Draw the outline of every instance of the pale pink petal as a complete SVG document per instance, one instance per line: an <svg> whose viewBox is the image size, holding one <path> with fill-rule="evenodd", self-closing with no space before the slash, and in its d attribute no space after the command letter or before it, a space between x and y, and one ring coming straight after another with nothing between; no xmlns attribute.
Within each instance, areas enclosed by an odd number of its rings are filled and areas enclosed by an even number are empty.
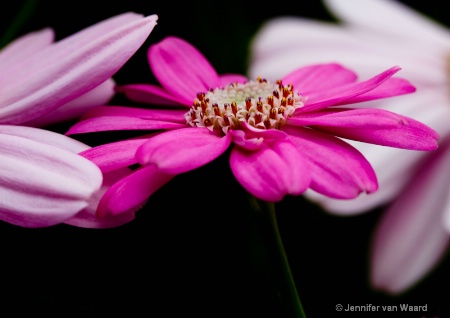
<svg viewBox="0 0 450 318"><path fill-rule="evenodd" d="M332 12L345 22L349 23L353 26L366 28L371 32L379 32L391 37L397 37L402 40L406 38L417 43L417 39L428 41L434 41L437 43L443 43L448 45L450 38L448 31L442 26L424 15L417 12L397 1L383 0L325 0L325 4L329 7ZM380 23L380 17L382 17L382 23Z"/></svg>
<svg viewBox="0 0 450 318"><path fill-rule="evenodd" d="M436 131L418 121L404 117L404 125L400 127L386 128L337 127L325 126L314 126L315 129L344 138L359 141L380 145L404 149L417 150L424 150L428 151L437 149L438 145L439 136Z"/></svg>
<svg viewBox="0 0 450 318"><path fill-rule="evenodd" d="M25 138L11 135L2 134L0 140L0 159L2 170L0 174L0 218L4 221L17 225L27 227L41 227L54 225L63 222L77 213L87 206L90 199L95 192L99 190L102 182L102 175L97 166L88 160L69 151Z"/></svg>
<svg viewBox="0 0 450 318"><path fill-rule="evenodd" d="M145 104L158 105L189 105L194 101L195 95L190 102L191 103L186 104L186 99L181 98L177 95L173 95L165 90L164 88L155 85L147 84L130 84L116 87L116 91L119 93L123 93L129 99L136 102Z"/></svg>
<svg viewBox="0 0 450 318"><path fill-rule="evenodd" d="M77 119L86 112L95 107L106 104L111 100L114 95L114 89L115 83L113 79L108 79L108 80L83 95L52 111L31 121L22 124L24 125L36 127L40 127L65 121Z"/></svg>
<svg viewBox="0 0 450 318"><path fill-rule="evenodd" d="M251 194L257 198L269 202L276 202L282 200L285 195L299 195L303 193L309 185L311 179L309 167L302 154L287 140L280 140L269 144L265 143L256 151L249 151L238 146L233 147L230 157L230 164L233 174L244 188Z"/></svg>
<svg viewBox="0 0 450 318"><path fill-rule="evenodd" d="M47 130L32 127L9 125L0 125L0 134L10 135L20 137L26 138L40 143L50 145L59 148L64 149L75 154L90 148L89 146L81 142L67 136L60 134Z"/></svg>
<svg viewBox="0 0 450 318"><path fill-rule="evenodd" d="M221 137L205 128L185 128L162 133L156 136L151 138L138 149L136 153L136 157L139 163L143 165L154 164L163 172L171 174L180 174L200 167L212 161L221 155L227 149L231 142L231 134Z"/></svg>
<svg viewBox="0 0 450 318"><path fill-rule="evenodd" d="M109 143L91 148L79 153L82 156L93 162L99 167L102 172L106 172L129 166L137 163L137 159L135 157L136 150L147 141L147 138L139 138L137 139L132 139Z"/></svg>
<svg viewBox="0 0 450 318"><path fill-rule="evenodd" d="M123 178L109 188L103 196L99 204L97 211L97 216L100 218L104 218L110 216L117 216L121 214L127 214L131 212L136 211L146 203L150 195L157 191L162 186L171 180L174 176L162 172L154 165L150 165L138 169L133 173L127 177Z"/></svg>
<svg viewBox="0 0 450 318"><path fill-rule="evenodd" d="M344 199L349 199L357 197L361 192L371 193L376 191L378 187L376 176L370 164L359 151L343 141L335 137L308 129L289 126L284 126L283 130L289 134L291 141L309 162L310 166L309 170L312 178L310 188L329 197Z"/></svg>
<svg viewBox="0 0 450 318"><path fill-rule="evenodd" d="M442 203L447 201L450 187L450 172L448 164L450 149L447 144L427 160L409 185L383 215L374 235L371 256L371 282L374 288L394 294L404 292L425 277L427 273L435 267L445 254L449 247L450 237L443 224L442 220L445 208Z"/></svg>
<svg viewBox="0 0 450 318"><path fill-rule="evenodd" d="M189 43L177 37L167 37L157 44L150 47L148 53L148 57L151 68L155 76L165 89L172 95L176 97L186 105L191 105L196 97L197 92L205 92L210 88L214 88L220 86L220 81L219 76L206 58L194 47Z"/></svg>
<svg viewBox="0 0 450 318"><path fill-rule="evenodd" d="M104 131L127 130L145 130L168 129L186 128L186 124L175 123L166 121L150 120L132 117L120 116L104 116L102 117L95 117L80 121L74 124L66 133L66 135Z"/></svg>
<svg viewBox="0 0 450 318"><path fill-rule="evenodd" d="M16 124L29 121L61 106L95 88L113 75L137 50L144 42L156 24L157 16L153 15L145 18L135 13L130 22L119 24L110 29L104 29L105 24L100 24L101 33L93 26L90 32L82 33L85 37L75 36L57 43L39 54L40 59L34 59L30 65L23 66L11 75L10 80L0 87L0 122L6 124ZM90 37L95 35L95 41Z"/></svg>
<svg viewBox="0 0 450 318"><path fill-rule="evenodd" d="M99 202L106 191L115 183L119 181L119 180L128 176L132 173L131 169L126 168L106 173L103 174L103 183L101 188L91 199L88 206L71 218L63 222L66 224L78 227L89 228L111 228L121 226L134 220L136 211L132 210L126 213L122 213L118 215L107 215L104 217L100 218L96 216L96 212Z"/></svg>
<svg viewBox="0 0 450 318"><path fill-rule="evenodd" d="M328 64L323 64L311 65L299 68L285 76L282 79L283 84L293 84L294 89L298 90L301 95L305 95L334 88L338 86L342 86L356 81L357 75L352 71L336 63L330 63Z"/></svg>
<svg viewBox="0 0 450 318"><path fill-rule="evenodd" d="M53 43L54 37L54 31L49 28L44 28L44 29L28 33L16 39L5 47L0 50L0 65L2 65L2 74L6 74L8 67L12 65L17 63L21 63L23 59L25 59L35 54L39 51L49 46Z"/></svg>

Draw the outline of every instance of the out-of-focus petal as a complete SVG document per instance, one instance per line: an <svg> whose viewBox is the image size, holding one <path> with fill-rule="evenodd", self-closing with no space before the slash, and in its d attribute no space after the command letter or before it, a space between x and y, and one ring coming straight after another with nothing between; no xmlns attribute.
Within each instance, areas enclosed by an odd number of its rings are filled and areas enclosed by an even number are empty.
<svg viewBox="0 0 450 318"><path fill-rule="evenodd" d="M99 106L85 113L82 118L83 119L105 116L115 116L136 117L146 119L161 121L166 121L178 123L186 123L186 120L184 116L186 114L186 110L164 109L150 109L130 107L120 106Z"/></svg>
<svg viewBox="0 0 450 318"><path fill-rule="evenodd" d="M2 84L0 88L0 123L9 124L17 124L29 121L61 106L93 89L109 78L133 55L146 39L156 24L157 16L144 17L138 14L127 13L125 21L121 23L108 23L117 19L113 18L90 28L86 31L63 40L36 54L33 59L26 61L9 76L9 80ZM107 29L109 24L115 27Z"/></svg>
<svg viewBox="0 0 450 318"><path fill-rule="evenodd" d="M233 147L230 158L230 164L233 174L240 183L249 193L262 200L269 202L276 202L282 200L285 195L299 195L305 191L309 185L311 180L311 176L308 169L309 167L303 156L294 146L289 140L278 140L277 142L269 143L263 143L259 149L255 151L249 151L238 146Z"/></svg>
<svg viewBox="0 0 450 318"><path fill-rule="evenodd" d="M448 142L445 147L441 148L424 162L422 167L411 182L405 189L402 195L390 205L383 215L374 235L371 256L371 282L374 288L395 294L406 290L423 278L440 260L449 246L450 240L450 235L445 229L442 220L445 209L444 204L448 199L450 184L450 172L449 167L450 149Z"/></svg>
<svg viewBox="0 0 450 318"><path fill-rule="evenodd" d="M113 79L108 79L103 83L77 98L59 107L52 111L29 122L23 123L24 126L40 127L69 120L73 120L78 118L86 112L95 107L106 104L111 100L114 95L114 89L115 83Z"/></svg>
<svg viewBox="0 0 450 318"><path fill-rule="evenodd" d="M230 84L231 83L244 83L248 80L246 76L238 74L222 74L218 77L220 77L221 86L226 86Z"/></svg>
<svg viewBox="0 0 450 318"><path fill-rule="evenodd" d="M173 95L180 98L184 104L191 105L198 92L205 92L210 88L220 86L221 82L217 73L206 58L194 47L189 43L177 37L167 37L159 43L150 47L148 53L148 57L151 68L155 76L165 89Z"/></svg>
<svg viewBox="0 0 450 318"><path fill-rule="evenodd" d="M0 65L2 65L2 72L6 72L7 68L11 65L22 62L22 60L27 58L35 54L39 51L49 46L53 43L54 37L54 32L51 28L46 28L41 30L35 31L24 35L10 43L7 46L0 50ZM0 74L0 79L2 76Z"/></svg>
<svg viewBox="0 0 450 318"><path fill-rule="evenodd" d="M192 128L192 127L165 132L151 138L138 149L136 153L136 157L139 163L143 165L154 164L163 172L171 174L178 174L192 170L202 166L210 162L218 157L227 149L231 142L231 134L221 137L205 128Z"/></svg>
<svg viewBox="0 0 450 318"><path fill-rule="evenodd" d="M2 134L0 140L1 171L0 176L0 218L4 221L17 225L27 227L41 227L54 225L60 223L73 216L87 206L90 199L95 192L99 190L102 182L102 175L98 167L87 159L63 149L29 139L8 134Z"/></svg>
<svg viewBox="0 0 450 318"><path fill-rule="evenodd" d="M447 29L433 21L424 15L413 10L398 1L382 0L324 0L325 4L331 11L336 16L355 27L360 27L365 28L371 32L380 32L391 37L397 37L401 39L407 39L416 43L419 37L421 41L441 43L447 46L450 41L450 36ZM380 23L380 17L383 17L383 23Z"/></svg>
<svg viewBox="0 0 450 318"><path fill-rule="evenodd" d="M111 186L104 194L99 204L96 214L99 218L104 218L110 216L118 216L122 214L128 214L136 211L144 205L148 199L148 197L173 178L173 176L162 172L154 165L151 165L139 168L130 175L120 180Z"/></svg>
<svg viewBox="0 0 450 318"><path fill-rule="evenodd" d="M289 139L304 156L309 161L309 171L312 179L310 188L323 194L329 197L345 199L354 198L363 192L371 193L377 190L377 178L370 164L359 151L343 141L332 136L308 129L290 126L286 126L282 128L290 135Z"/></svg>

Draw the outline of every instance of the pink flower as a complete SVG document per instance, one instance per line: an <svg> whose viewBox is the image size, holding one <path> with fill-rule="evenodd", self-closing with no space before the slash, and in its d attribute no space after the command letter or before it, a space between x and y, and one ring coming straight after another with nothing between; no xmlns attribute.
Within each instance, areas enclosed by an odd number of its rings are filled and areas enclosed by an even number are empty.
<svg viewBox="0 0 450 318"><path fill-rule="evenodd" d="M60 41L53 43L54 34L52 29L48 28L28 34L16 40L0 51L0 65L2 70L0 74L0 124L19 124L31 126L40 126L78 117L89 108L107 103L114 94L114 82L111 78L139 48L144 42L156 24L157 19L156 15L146 17L129 11L96 24Z"/></svg>
<svg viewBox="0 0 450 318"><path fill-rule="evenodd" d="M438 133L419 122L388 111L375 109L355 109L343 106L366 101L410 93L416 89L407 81L393 76L401 68L393 67L365 81L358 82L355 73L336 63L320 64L300 68L282 77L280 82L270 82L264 79L248 80L242 75L229 74L219 75L200 52L188 43L175 37L169 37L149 48L148 58L154 74L162 86L143 84L126 85L117 89L134 101L158 105L162 108L145 109L128 107L100 107L89 112L66 133L72 134L110 130L161 130L152 135L96 147L83 152L83 156L92 160L105 172L137 163L142 166L133 174L122 179L107 191L101 201L97 212L100 216L119 214L143 204L150 195L174 176L200 167L215 159L231 146L230 163L233 174L244 188L255 197L270 202L277 202L287 195L299 195L309 188L334 198L354 198L362 192L375 192L378 186L375 173L367 160L354 148L338 137L351 139L393 147L418 150L434 150L437 146Z"/></svg>
<svg viewBox="0 0 450 318"><path fill-rule="evenodd" d="M99 168L95 164L76 153L91 148L82 143L63 135L37 128L6 125L0 125L0 220L23 227L44 227L64 223L80 227L101 228L118 226L130 221L134 218L134 213L125 213L116 217L108 217L100 220L94 216L100 198L106 190L108 186L130 173L129 169L118 170L103 177Z"/></svg>
<svg viewBox="0 0 450 318"><path fill-rule="evenodd" d="M286 69L312 63L325 63L338 60L350 66L366 77L387 65L401 63L403 74L417 87L417 93L407 96L362 104L361 107L386 109L406 115L426 124L434 129L442 136L439 151L431 153L408 151L349 141L356 148L372 163L379 180L379 191L369 195L363 194L353 200L337 200L308 189L305 196L321 205L325 210L335 214L358 214L392 202L383 215L373 239L371 282L373 287L392 294L402 293L422 280L439 262L448 250L450 239L450 203L448 195L450 191L450 143L446 140L450 139L450 105L448 63L450 48L450 33L448 29L425 16L396 1L382 0L324 0L324 3L340 24L312 20L299 17L281 17L268 21L256 35L252 47L250 74L264 73L270 78L277 78Z"/></svg>

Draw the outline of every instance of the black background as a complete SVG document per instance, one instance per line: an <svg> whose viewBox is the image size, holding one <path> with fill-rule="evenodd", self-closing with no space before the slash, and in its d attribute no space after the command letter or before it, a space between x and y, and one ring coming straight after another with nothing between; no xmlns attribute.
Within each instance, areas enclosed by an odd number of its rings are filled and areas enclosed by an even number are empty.
<svg viewBox="0 0 450 318"><path fill-rule="evenodd" d="M251 243L254 227L245 192L233 177L229 168L227 154L195 171L179 175L156 193L138 214L135 221L115 229L93 230L62 225L40 229L27 229L0 222L0 290L4 296L0 298L0 315L10 309L24 313L57 314L62 317L113 314L129 317L236 317L285 317L262 270L266 266L262 260L255 262ZM375 225L382 212L381 208L359 216L347 217L332 216L300 197L288 197L276 205L279 226L294 277L307 317L378 317L382 313L339 313L335 311L336 304L362 305L367 304L382 305L407 303L414 305L428 304L428 314L410 313L404 317L449 317L449 287L450 259L446 258L430 275L407 293L393 297L373 291L369 286L367 276L369 242ZM249 41L264 20L280 15L298 15L326 20L333 20L319 1L287 1L272 3L257 1L204 1L182 2L130 0L124 1L52 1L40 0L25 26L18 30L16 36L48 26L55 28L58 40L101 20L126 11L134 11L145 15L159 14L158 24L142 47L114 77L119 84L154 81L146 60L147 47L168 35L181 36L199 48L220 73L246 73ZM432 1L418 3L402 1L449 26L450 22L444 9ZM4 30L12 21L22 2L18 1L0 12L0 30ZM76 137L92 146L106 140L126 137L126 133L120 135L102 134ZM400 317L399 313L385 313L384 317Z"/></svg>

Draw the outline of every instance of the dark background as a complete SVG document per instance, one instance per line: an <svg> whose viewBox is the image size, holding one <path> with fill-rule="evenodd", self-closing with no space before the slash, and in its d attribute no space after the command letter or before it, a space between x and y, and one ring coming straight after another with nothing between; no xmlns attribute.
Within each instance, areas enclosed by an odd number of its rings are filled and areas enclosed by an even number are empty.
<svg viewBox="0 0 450 318"><path fill-rule="evenodd" d="M259 238L245 192L233 177L225 156L195 171L178 176L152 196L146 206L138 212L136 220L119 228L100 230L85 229L62 225L40 229L27 229L0 222L0 290L4 296L0 298L0 317L10 309L23 313L57 314L62 317L113 314L129 317L220 317L285 317L264 269L271 264L255 257L255 243ZM300 297L308 317L377 317L381 314L335 312L335 304L365 305L429 304L427 317L450 317L449 285L450 261L448 257L427 278L407 293L394 297L372 291L367 281L368 248L372 232L383 209L378 209L362 215L350 217L331 216L301 197L288 197L276 205L279 227ZM298 15L326 20L333 20L319 1L287 1L272 3L257 1L204 1L182 2L130 0L124 1L52 1L40 0L28 20L18 31L17 35L49 26L54 27L58 40L101 20L126 11L135 11L145 15L159 14L158 24L142 47L114 77L119 84L154 81L146 60L147 47L168 35L180 36L198 47L220 73L246 73L249 40L264 20L280 15ZM449 26L448 13L434 1L420 2L402 1ZM0 30L7 30L23 0L2 8L0 15ZM80 136L80 140L92 145L100 143L102 139L127 137L125 133L121 135ZM404 317L426 317L418 313L410 313ZM399 313L385 313L385 317L400 317Z"/></svg>

